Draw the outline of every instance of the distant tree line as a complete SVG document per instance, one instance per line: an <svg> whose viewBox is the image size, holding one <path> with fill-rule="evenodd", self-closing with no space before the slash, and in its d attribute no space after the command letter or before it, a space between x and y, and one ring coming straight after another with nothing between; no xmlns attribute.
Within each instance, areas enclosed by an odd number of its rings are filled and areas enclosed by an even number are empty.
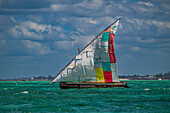
<svg viewBox="0 0 170 113"><path fill-rule="evenodd" d="M160 79L158 78L166 79L170 79L170 70L169 72L163 73L162 72L154 75L148 75L150 74L144 75L136 75L138 74L131 75L125 76L127 75L122 76L118 76L121 78L134 79L134 80L137 79ZM37 80L52 80L55 78L53 76L49 75L47 77L45 76L41 76L43 75L36 77L30 77L26 79L32 80L30 79Z"/></svg>
<svg viewBox="0 0 170 113"><path fill-rule="evenodd" d="M119 77L123 79L129 78L133 78L131 79L136 78L144 78L157 79L159 78L164 79L170 79L170 70L169 72L163 73L162 72L154 75L148 75L150 74L144 75L135 75L137 74L133 75L131 75L125 76L127 75L119 76Z"/></svg>
<svg viewBox="0 0 170 113"><path fill-rule="evenodd" d="M138 74L131 75L127 75L119 76L120 79L124 79L135 80L156 80L161 79L170 80L170 70L169 72L163 73L162 72L154 75L147 75L149 74L145 75L136 75ZM54 77L50 75L46 76L41 75L37 77L27 77L23 78L9 79L0 79L0 81L9 81L13 80L26 81L34 81L45 80L49 80L49 81L54 79Z"/></svg>
<svg viewBox="0 0 170 113"><path fill-rule="evenodd" d="M35 81L38 80L36 81L43 80L51 80L55 78L50 75L46 76L48 77L41 75L37 77L27 77L14 79L10 79L10 80L14 80L25 81Z"/></svg>
<svg viewBox="0 0 170 113"><path fill-rule="evenodd" d="M41 76L43 75L36 77L32 77L35 79L44 79L53 80L51 79L55 78L50 75L47 76L49 77Z"/></svg>

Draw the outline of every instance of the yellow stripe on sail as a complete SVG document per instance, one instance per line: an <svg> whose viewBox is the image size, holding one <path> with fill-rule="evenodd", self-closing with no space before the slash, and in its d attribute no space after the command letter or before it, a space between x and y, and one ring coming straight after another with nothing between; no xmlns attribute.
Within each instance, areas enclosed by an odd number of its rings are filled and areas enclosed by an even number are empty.
<svg viewBox="0 0 170 113"><path fill-rule="evenodd" d="M99 82L104 82L105 81L104 78L103 68L102 67L100 68L95 68L95 71L98 83Z"/></svg>

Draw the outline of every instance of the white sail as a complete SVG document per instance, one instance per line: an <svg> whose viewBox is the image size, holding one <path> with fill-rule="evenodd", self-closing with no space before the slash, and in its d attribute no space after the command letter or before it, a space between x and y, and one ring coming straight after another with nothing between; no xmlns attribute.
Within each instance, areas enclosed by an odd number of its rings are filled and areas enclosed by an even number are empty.
<svg viewBox="0 0 170 113"><path fill-rule="evenodd" d="M117 30L118 23L120 19L119 19L116 21L103 31L85 47L79 54L75 56L71 62L62 70L59 73L54 79L51 83L60 81L67 82L119 82L119 80L117 70L117 66L114 51L114 37Z"/></svg>

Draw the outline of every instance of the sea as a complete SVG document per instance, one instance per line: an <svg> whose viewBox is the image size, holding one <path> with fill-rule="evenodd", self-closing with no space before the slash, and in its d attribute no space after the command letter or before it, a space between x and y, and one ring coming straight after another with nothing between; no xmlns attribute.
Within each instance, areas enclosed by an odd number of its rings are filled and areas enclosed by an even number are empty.
<svg viewBox="0 0 170 113"><path fill-rule="evenodd" d="M87 113L85 112L92 113L170 113L170 80L130 80L126 82L130 88L100 88L78 89L60 89L58 83L50 84L49 85L50 81L0 81L0 113L67 113L71 112L76 113Z"/></svg>

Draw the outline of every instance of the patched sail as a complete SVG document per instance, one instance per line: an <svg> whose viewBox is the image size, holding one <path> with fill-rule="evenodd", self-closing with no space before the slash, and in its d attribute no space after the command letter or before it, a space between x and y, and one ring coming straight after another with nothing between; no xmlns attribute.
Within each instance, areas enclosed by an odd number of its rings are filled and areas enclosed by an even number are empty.
<svg viewBox="0 0 170 113"><path fill-rule="evenodd" d="M117 69L116 59L114 51L114 37L117 30L118 25L120 18L117 20L107 28L103 31L85 47L79 54L75 56L69 64L59 72L59 73L54 79L51 83L56 82L60 82L58 81L65 82L110 82L119 82L119 79Z"/></svg>

